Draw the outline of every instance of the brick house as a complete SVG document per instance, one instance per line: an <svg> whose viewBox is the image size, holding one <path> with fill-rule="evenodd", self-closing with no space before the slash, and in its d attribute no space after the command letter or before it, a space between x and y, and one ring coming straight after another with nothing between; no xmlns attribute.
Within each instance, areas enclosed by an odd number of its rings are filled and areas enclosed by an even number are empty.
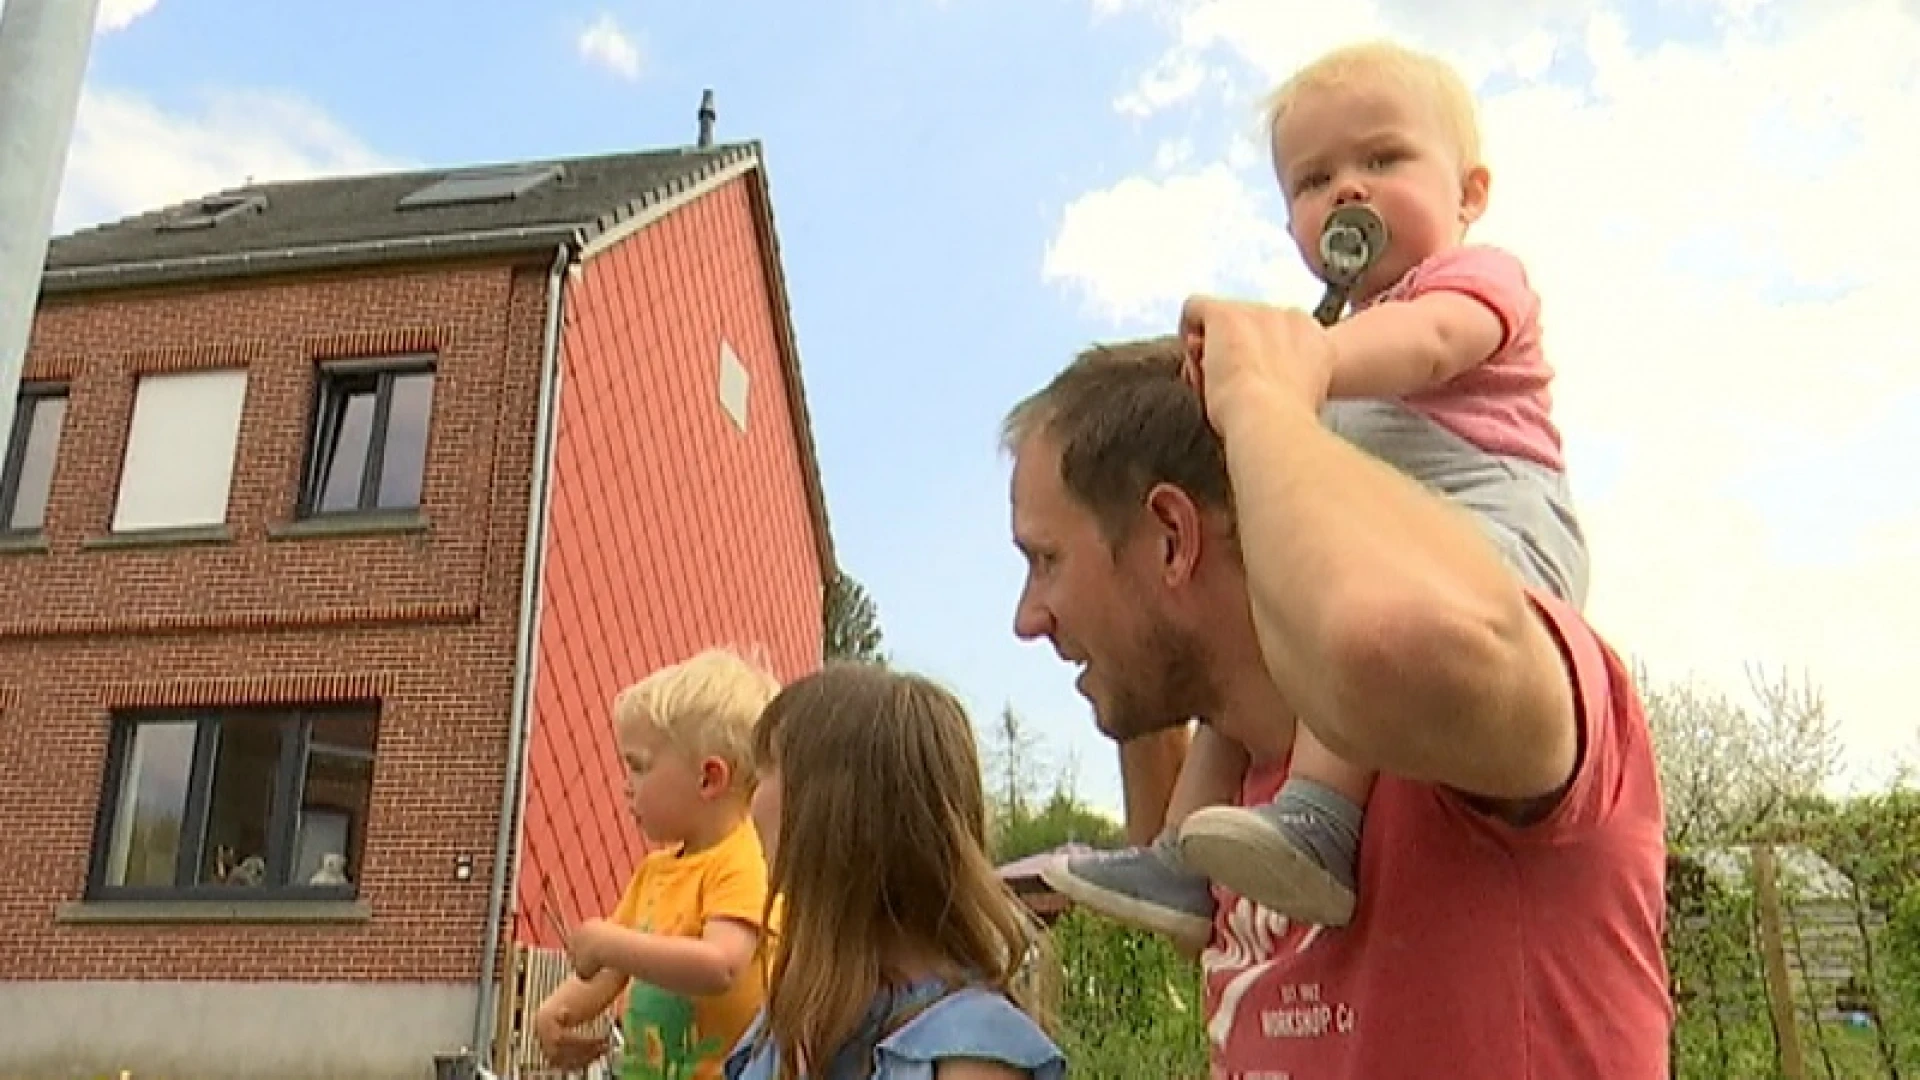
<svg viewBox="0 0 1920 1080"><path fill-rule="evenodd" d="M709 145L533 164L248 186L54 240L13 432L0 459L0 1047L0 1076L423 1078L435 1054L487 1044L513 943L554 944L547 907L572 920L609 908L639 852L604 719L613 693L648 670L714 643L761 645L785 679L819 664L823 587L834 566L759 145Z"/></svg>

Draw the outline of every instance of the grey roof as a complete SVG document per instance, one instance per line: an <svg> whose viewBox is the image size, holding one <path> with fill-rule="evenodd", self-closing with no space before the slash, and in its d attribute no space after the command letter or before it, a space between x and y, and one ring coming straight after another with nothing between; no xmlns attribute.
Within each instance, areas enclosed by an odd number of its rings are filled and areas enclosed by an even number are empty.
<svg viewBox="0 0 1920 1080"><path fill-rule="evenodd" d="M732 166L759 161L759 144L751 142L499 165L421 170L243 186L56 238L50 244L43 288L49 293L257 273L551 249L565 239L583 243L637 213ZM558 165L557 176L514 196L491 201L403 207L401 201L447 178ZM180 222L218 204L234 210L208 227L179 227Z"/></svg>

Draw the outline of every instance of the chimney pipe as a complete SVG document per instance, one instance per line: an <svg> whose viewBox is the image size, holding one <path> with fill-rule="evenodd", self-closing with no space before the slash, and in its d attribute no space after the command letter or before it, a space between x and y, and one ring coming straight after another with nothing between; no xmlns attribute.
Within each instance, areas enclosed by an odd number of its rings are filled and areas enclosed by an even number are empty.
<svg viewBox="0 0 1920 1080"><path fill-rule="evenodd" d="M699 128L697 145L702 148L710 147L713 142L713 133L716 115L714 90L706 88L703 92L698 113Z"/></svg>

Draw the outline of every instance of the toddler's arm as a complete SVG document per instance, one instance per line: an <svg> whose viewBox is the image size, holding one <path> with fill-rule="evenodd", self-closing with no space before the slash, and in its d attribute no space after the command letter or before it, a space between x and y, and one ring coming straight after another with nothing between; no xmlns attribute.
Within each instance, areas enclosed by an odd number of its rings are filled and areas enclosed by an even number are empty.
<svg viewBox="0 0 1920 1080"><path fill-rule="evenodd" d="M594 956L604 967L684 997L723 994L751 966L761 935L758 926L731 917L708 918L702 937L696 938L652 934L601 922L594 932L599 938L593 950Z"/></svg>
<svg viewBox="0 0 1920 1080"><path fill-rule="evenodd" d="M607 1010L626 986L627 977L608 967L587 981L571 974L540 1003L534 1015L535 1036L551 1062L560 1068L579 1068L605 1052L607 1039L603 1036L590 1036L574 1030L596 1018Z"/></svg>
<svg viewBox="0 0 1920 1080"><path fill-rule="evenodd" d="M1504 342L1504 329L1492 310L1475 298L1460 293L1434 292L1410 301L1381 304L1358 313L1328 329L1337 350L1329 396L1336 398L1392 398L1410 395L1443 384L1487 360Z"/></svg>
<svg viewBox="0 0 1920 1080"><path fill-rule="evenodd" d="M1387 398L1407 396L1441 386L1490 359L1537 320L1538 303L1519 260L1491 246L1468 246L1445 252L1413 271L1402 297L1360 311L1326 331L1337 349L1329 396L1336 398Z"/></svg>

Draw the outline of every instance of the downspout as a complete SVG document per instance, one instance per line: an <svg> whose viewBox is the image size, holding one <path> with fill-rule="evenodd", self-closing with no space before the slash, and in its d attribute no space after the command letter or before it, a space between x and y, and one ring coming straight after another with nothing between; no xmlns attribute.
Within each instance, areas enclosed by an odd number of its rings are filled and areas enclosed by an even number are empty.
<svg viewBox="0 0 1920 1080"><path fill-rule="evenodd" d="M541 599L541 580L550 503L550 483L556 440L564 282L575 249L565 242L557 249L547 284L547 301L537 407L529 507L523 562L520 610L515 653L506 772L491 871L479 993L470 1044L481 1062L491 1061L499 970L500 932L510 893L509 867L517 869L520 829L524 808Z"/></svg>

